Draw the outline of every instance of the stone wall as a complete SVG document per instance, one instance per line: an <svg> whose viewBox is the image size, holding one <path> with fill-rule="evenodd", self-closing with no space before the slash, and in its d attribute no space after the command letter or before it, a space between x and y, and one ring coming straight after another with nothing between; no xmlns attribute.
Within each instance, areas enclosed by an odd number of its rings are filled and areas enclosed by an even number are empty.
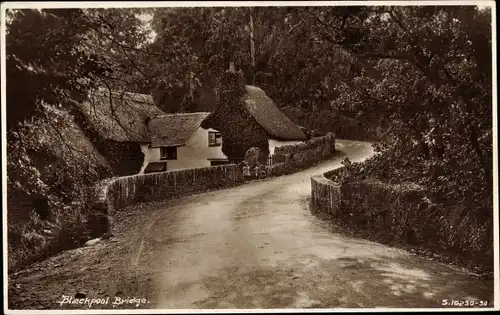
<svg viewBox="0 0 500 315"><path fill-rule="evenodd" d="M388 244L403 244L450 257L458 257L467 264L479 264L487 269L492 266L492 248L493 241L491 224L466 215L459 206L448 206L432 203L426 196L426 191L421 187L412 183L400 184L389 184L375 180L363 180L343 182L335 181L328 178L342 178L341 173L346 172L346 168L340 168L311 178L311 211L335 222L355 230L361 236L367 237Z"/></svg>
<svg viewBox="0 0 500 315"><path fill-rule="evenodd" d="M388 184L374 180L365 180L341 183L330 180L333 174L338 175L346 171L344 167L311 178L312 207L314 211L322 213L339 220L366 228L371 228L382 231L393 237L404 240L410 243L418 241L416 237L421 234L423 238L426 231L421 231L414 223L418 221L418 217L429 205L423 189L417 185L411 184Z"/></svg>
<svg viewBox="0 0 500 315"><path fill-rule="evenodd" d="M243 183L243 179L241 171L236 165L224 165L211 167L174 171L144 174L108 179L100 183L97 188L97 201L95 207L98 212L109 214L118 209L142 202L165 200L175 197L179 197L206 191L230 187Z"/></svg>
<svg viewBox="0 0 500 315"><path fill-rule="evenodd" d="M336 151L335 146L335 139L334 134L330 133L324 136L313 138L305 142L293 145L287 145L275 148L274 155L274 159L277 161L284 161L272 165L268 167L268 175L273 176L279 176L285 174L289 174L312 166L321 161L331 158Z"/></svg>

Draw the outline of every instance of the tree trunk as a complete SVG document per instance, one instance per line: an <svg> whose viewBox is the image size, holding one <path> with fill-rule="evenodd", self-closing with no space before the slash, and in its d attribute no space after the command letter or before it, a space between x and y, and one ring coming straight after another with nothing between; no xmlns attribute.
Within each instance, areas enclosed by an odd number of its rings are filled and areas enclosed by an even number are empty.
<svg viewBox="0 0 500 315"><path fill-rule="evenodd" d="M194 74L191 70L190 74L189 89L189 96L191 101L193 102L194 100L194 92L195 88L194 79Z"/></svg>
<svg viewBox="0 0 500 315"><path fill-rule="evenodd" d="M250 37L250 44L251 64L252 67L251 72L251 81L252 85L254 83L255 71L255 49L254 28L254 8L250 8L250 19L249 23Z"/></svg>

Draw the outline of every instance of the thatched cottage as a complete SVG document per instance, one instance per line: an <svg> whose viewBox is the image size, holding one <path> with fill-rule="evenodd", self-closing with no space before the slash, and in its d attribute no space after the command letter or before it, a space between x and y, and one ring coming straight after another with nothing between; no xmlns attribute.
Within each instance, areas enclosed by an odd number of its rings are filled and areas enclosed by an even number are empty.
<svg viewBox="0 0 500 315"><path fill-rule="evenodd" d="M87 132L94 133L100 144L100 150L110 161L118 175L126 175L211 166L226 163L227 159L221 151L221 137L219 131L209 128L201 128L200 123L210 113L195 113L167 114L158 108L150 95L114 91L110 94L107 90L102 89L93 93L87 102L82 104L82 110L88 122Z"/></svg>
<svg viewBox="0 0 500 315"><path fill-rule="evenodd" d="M211 166L224 164L228 163L227 157L221 152L222 139L220 134L217 130L209 128L205 129L200 126L201 122L210 114L206 112L199 112L195 113L189 113L167 114L158 116L151 119L148 123L151 139L149 146L149 154L146 154L144 166L141 172L145 171L147 172L152 168L156 168L172 170L177 170Z"/></svg>
<svg viewBox="0 0 500 315"><path fill-rule="evenodd" d="M287 117L284 113L280 111L273 101L269 98L263 90L254 86L246 85L246 94L244 100L245 107L250 113L254 119L253 120L267 132L269 139L269 150L272 155L276 147L292 144L300 143L308 139L301 128Z"/></svg>
<svg viewBox="0 0 500 315"><path fill-rule="evenodd" d="M253 147L257 147L262 151L261 159L267 159L267 154L272 154L275 148L290 144L296 144L307 140L306 135L301 128L289 119L284 113L280 111L272 100L266 94L263 90L257 87L243 84L241 74L228 70L221 78L219 83L218 102L216 109L202 122L201 126L205 128L213 128L220 131L225 142L223 151L234 163L243 160L247 150Z"/></svg>
<svg viewBox="0 0 500 315"><path fill-rule="evenodd" d="M223 92L215 110L211 113L206 112L167 114L157 107L151 95L112 91L101 89L93 93L89 99L81 106L84 117L79 121L86 121L85 130L87 135L92 135L99 151L108 160L116 175L126 175L213 166L242 160L247 150L252 147L259 147L262 153L261 158L266 161L268 154L273 154L276 147L303 142L307 139L306 134L279 109L263 90L254 86L244 85L243 89L228 90L232 96L239 94L227 102L221 101L229 98Z"/></svg>
<svg viewBox="0 0 500 315"><path fill-rule="evenodd" d="M50 141L53 156L64 158L60 151L68 145L75 149L72 156L96 165L101 169L103 177L184 169L226 164L228 159L221 151L222 138L219 132L213 129L204 129L200 127L201 121L207 117L209 113L166 114L155 105L150 95L114 91L110 92L102 89L90 93L88 100L80 104L72 113L75 119L67 122L68 126L57 131L53 128L46 128L46 132L38 132L39 142ZM9 183L7 189L7 213L9 223L22 223L28 220L32 211L38 214L43 220L50 216L47 197L38 194L28 193L21 188ZM47 163L45 159L34 159L36 168L43 170ZM19 186L30 186L30 183L19 183Z"/></svg>
<svg viewBox="0 0 500 315"><path fill-rule="evenodd" d="M147 147L151 143L147 122L152 117L165 114L153 104L152 96L125 92L109 91L105 89L100 89L91 93L87 101L81 104L81 115L77 119L87 135L96 145L100 153L106 157L113 169L113 173L117 175L128 175L137 174L142 168L144 161L143 145Z"/></svg>

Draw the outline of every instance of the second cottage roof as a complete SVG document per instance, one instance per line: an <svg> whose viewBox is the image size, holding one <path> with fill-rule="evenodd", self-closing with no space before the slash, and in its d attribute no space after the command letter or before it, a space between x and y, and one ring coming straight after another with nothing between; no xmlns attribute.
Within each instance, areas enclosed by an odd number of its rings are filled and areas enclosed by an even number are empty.
<svg viewBox="0 0 500 315"><path fill-rule="evenodd" d="M307 138L303 131L281 111L278 108L275 104L266 94L262 89L254 86L247 85L244 100L246 108L259 124L274 138L282 140L306 140Z"/></svg>
<svg viewBox="0 0 500 315"><path fill-rule="evenodd" d="M168 146L179 146L184 145L194 132L199 128L201 123L210 113L206 112L199 112L195 113L182 113L161 115L151 119L148 124L151 136L151 147Z"/></svg>

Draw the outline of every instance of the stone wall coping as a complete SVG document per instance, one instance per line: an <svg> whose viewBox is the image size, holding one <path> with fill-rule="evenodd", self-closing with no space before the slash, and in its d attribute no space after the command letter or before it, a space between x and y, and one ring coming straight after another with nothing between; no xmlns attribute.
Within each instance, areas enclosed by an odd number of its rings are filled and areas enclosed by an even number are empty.
<svg viewBox="0 0 500 315"><path fill-rule="evenodd" d="M99 204L105 204L108 208L108 214L111 207L109 197L109 190L112 185L117 182L121 181L125 181L132 178L140 178L158 176L164 176L167 174L179 174L198 170L209 169L213 170L218 168L220 169L229 168L231 169L238 165L235 164L229 164L223 165L206 167L202 167L180 170L174 170L163 172L143 174L136 174L124 176L117 176L109 178L104 179L98 182L95 186L97 198L96 203Z"/></svg>

